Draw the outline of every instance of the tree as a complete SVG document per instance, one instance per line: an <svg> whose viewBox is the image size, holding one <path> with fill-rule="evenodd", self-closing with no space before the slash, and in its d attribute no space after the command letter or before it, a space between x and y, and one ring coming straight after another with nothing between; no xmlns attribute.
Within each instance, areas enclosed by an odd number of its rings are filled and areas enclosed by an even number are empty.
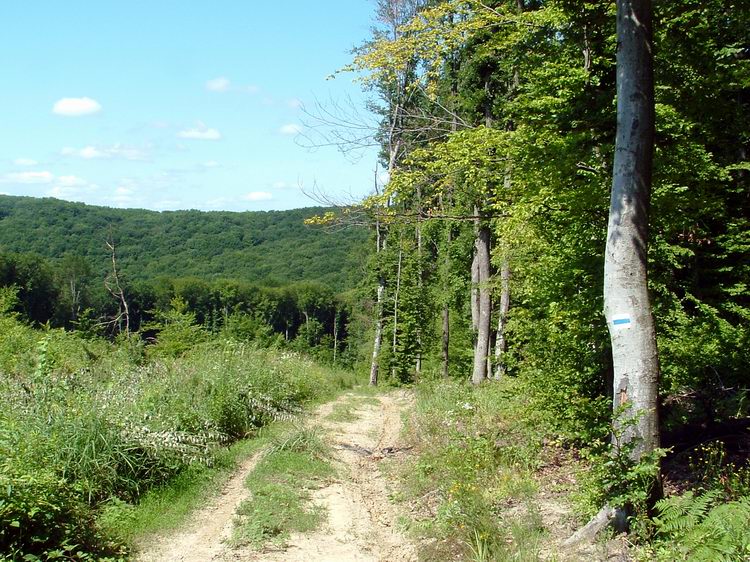
<svg viewBox="0 0 750 562"><path fill-rule="evenodd" d="M624 443L633 444L632 455L635 460L659 447L658 389L659 367L654 321L647 286L648 226L654 140L654 98L652 36L652 9L650 0L617 0L617 129L613 170L613 178L604 267L604 311L611 339L614 375L614 409L616 414L624 411L634 420L623 427Z"/></svg>
<svg viewBox="0 0 750 562"><path fill-rule="evenodd" d="M120 333L124 332L127 337L130 333L130 312L128 302L126 298L125 293L120 281L120 275L117 263L116 250L116 246L111 231L105 243L110 254L112 270L105 279L104 284L106 289L117 303L118 311L116 316L105 322L105 325L111 326Z"/></svg>
<svg viewBox="0 0 750 562"><path fill-rule="evenodd" d="M61 303L65 306L64 314L67 318L67 322L75 323L78 319L82 309L86 307L86 296L84 292L87 287L92 275L92 269L88 261L82 256L75 254L65 254L59 264L57 270L57 279Z"/></svg>

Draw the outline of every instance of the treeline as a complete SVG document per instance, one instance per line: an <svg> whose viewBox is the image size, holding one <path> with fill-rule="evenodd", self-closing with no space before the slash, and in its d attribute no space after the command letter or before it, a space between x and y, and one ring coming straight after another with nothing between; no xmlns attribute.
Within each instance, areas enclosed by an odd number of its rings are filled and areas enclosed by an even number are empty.
<svg viewBox="0 0 750 562"><path fill-rule="evenodd" d="M267 285L304 281L317 281L340 291L351 288L361 276L361 256L367 237L366 229L355 226L344 231L329 233L304 226L304 219L325 209L317 208L264 212L212 212L190 211L158 212L135 209L112 209L50 199L39 199L0 195L0 251L38 254L52 260L59 260L68 253L85 258L94 272L104 277L111 267L106 241L111 239L117 250L119 268L130 280L150 280L160 276L177 277L197 276L205 279L236 278Z"/></svg>
<svg viewBox="0 0 750 562"><path fill-rule="evenodd" d="M376 236L369 288L375 356L373 372L408 380L421 377L426 366L478 382L507 374L526 380L529 392L569 436L585 440L600 432L610 418L612 364L610 341L603 313L603 267L615 140L615 17L613 4L530 1L383 0L377 5L381 27L358 52L351 68L365 73L383 118L377 137L390 180L380 193L337 219L344 223L354 214L368 217ZM729 2L654 3L656 127L649 247L641 249L648 271L662 367L660 386L666 428L689 421L712 424L731 416L746 416L747 366L750 362L750 292L750 174L750 72L747 36L750 10Z"/></svg>
<svg viewBox="0 0 750 562"><path fill-rule="evenodd" d="M623 523L647 539L659 523L649 519L665 479L701 494L710 488L685 478L689 452L702 442L723 453L708 464L728 482L745 481L749 419L747 366L750 362L750 134L750 9L737 3L720 1L655 3L647 2L616 2L621 25L636 25L634 42L654 69L654 89L643 65L626 75L615 55L625 42L612 3L520 0L380 0L376 8L380 26L357 52L350 69L362 73L382 123L374 134L389 178L378 194L341 214L320 216L322 223L368 220L374 232L368 294L372 358L370 380L412 381L439 374L469 379L475 384L513 376L530 412L568 446L584 448L596 476L596 506L615 505ZM621 310L604 310L605 247L622 242L629 254L609 254L606 263L634 265L618 277ZM700 520L724 501L740 518L749 487L712 483ZM625 358L617 329L638 331L654 318L656 328ZM614 165L629 153L639 168L623 165L614 172L628 183L629 197L611 199ZM622 144L624 124L645 148L638 153ZM631 97L617 100L616 86L639 78ZM616 107L641 102L643 122ZM609 230L628 213L629 229ZM723 536L726 545L740 538Z"/></svg>
<svg viewBox="0 0 750 562"><path fill-rule="evenodd" d="M103 277L97 274L84 257L70 254L54 262L35 254L0 253L0 287L14 288L14 301L9 309L34 325L64 328L91 336L113 337L125 332L137 333L148 343L160 342L160 350L176 355L212 335L223 334L242 341L255 341L262 346L287 346L311 353L323 360L350 363L354 360L348 351L349 327L352 312L351 295L335 293L329 286L314 282L294 283L276 287L263 286L240 280L160 277L152 280L131 280L119 277L115 287L114 270Z"/></svg>

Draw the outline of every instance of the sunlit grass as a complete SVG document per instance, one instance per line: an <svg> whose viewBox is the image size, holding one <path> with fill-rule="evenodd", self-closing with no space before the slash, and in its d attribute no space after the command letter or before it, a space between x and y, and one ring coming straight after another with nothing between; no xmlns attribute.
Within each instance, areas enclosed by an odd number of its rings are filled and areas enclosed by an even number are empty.
<svg viewBox="0 0 750 562"><path fill-rule="evenodd" d="M307 532L316 528L327 518L324 508L311 503L311 491L325 485L335 472L329 460L329 450L316 431L305 428L297 428L286 434L279 435L270 443L267 452L247 479L246 484L252 496L239 507L233 538L234 544L250 544L258 549L269 542L280 544L293 532Z"/></svg>

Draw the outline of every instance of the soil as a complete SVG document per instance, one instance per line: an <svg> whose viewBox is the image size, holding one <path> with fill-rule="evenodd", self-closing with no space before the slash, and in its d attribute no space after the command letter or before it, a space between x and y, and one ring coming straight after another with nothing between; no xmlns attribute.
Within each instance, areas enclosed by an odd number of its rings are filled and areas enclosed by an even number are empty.
<svg viewBox="0 0 750 562"><path fill-rule="evenodd" d="M412 403L411 396L405 390L375 395L378 404L363 404L354 408L354 421L332 421L327 419L335 404L353 400L353 394L345 394L336 401L320 407L309 422L321 428L333 448L338 478L314 493L314 501L326 509L329 518L322 528L310 534L293 534L282 549L257 551L249 547L232 548L228 545L235 511L249 493L242 484L257 462L257 456L247 460L226 484L218 496L194 515L184 528L171 535L155 538L144 548L137 559L144 562L271 561L370 561L409 562L417 560L417 549L397 528L398 510L389 499L390 491L389 482L378 466L382 460L409 454L400 439L401 415Z"/></svg>

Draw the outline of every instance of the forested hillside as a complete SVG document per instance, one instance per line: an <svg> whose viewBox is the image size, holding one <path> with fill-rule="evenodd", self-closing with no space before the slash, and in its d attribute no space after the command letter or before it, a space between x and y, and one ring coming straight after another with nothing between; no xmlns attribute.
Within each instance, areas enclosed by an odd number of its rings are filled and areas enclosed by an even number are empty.
<svg viewBox="0 0 750 562"><path fill-rule="evenodd" d="M52 199L39 199L0 195L0 252L33 253L55 260L67 255L75 255L86 259L94 271L105 273L111 266L106 241L111 237L116 246L118 265L130 280L152 280L160 276L177 277L197 276L206 279L232 278L260 284L284 284L301 281L319 281L338 291L351 287L361 275L361 251L368 234L365 230L357 227L333 233L307 227L302 221L322 209L299 209L288 211L253 212L212 212L190 211L158 212L135 209L119 209L98 207Z"/></svg>

